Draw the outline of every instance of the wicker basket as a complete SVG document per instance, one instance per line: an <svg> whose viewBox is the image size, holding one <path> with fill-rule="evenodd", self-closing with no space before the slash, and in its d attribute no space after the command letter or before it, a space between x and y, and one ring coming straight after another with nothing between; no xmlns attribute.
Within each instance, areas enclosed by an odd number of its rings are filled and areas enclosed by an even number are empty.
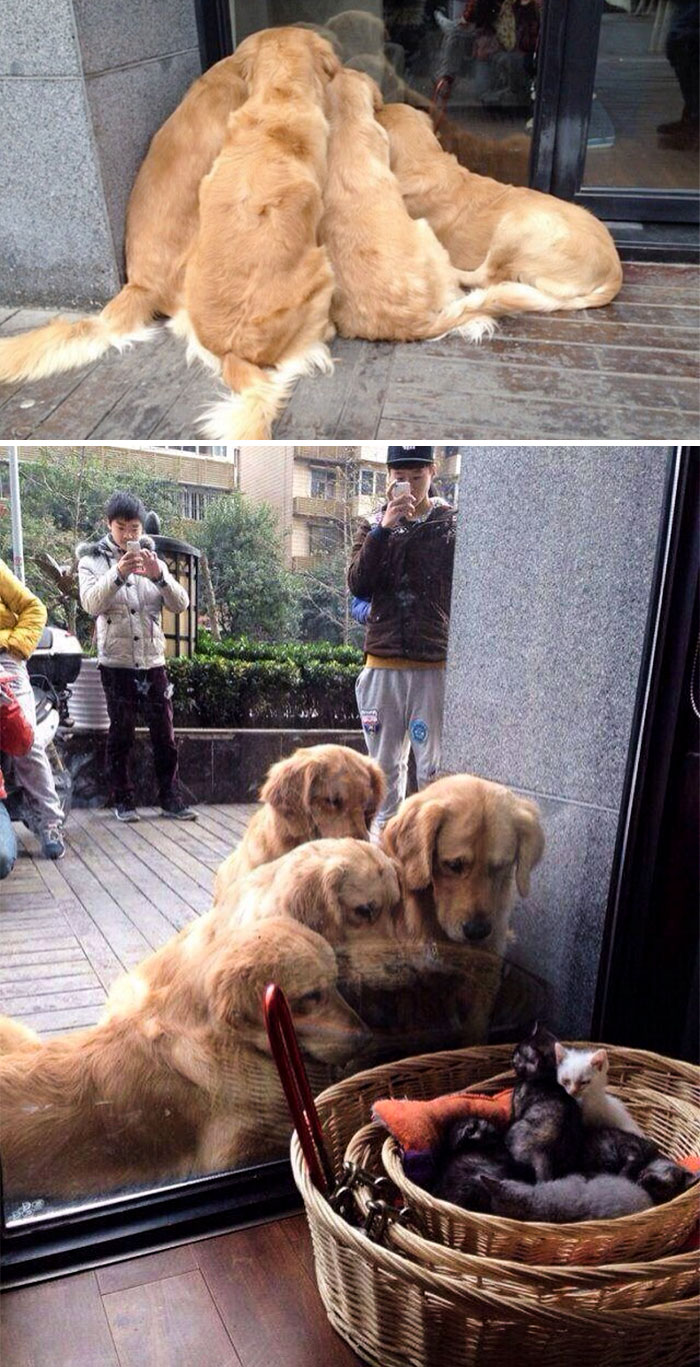
<svg viewBox="0 0 700 1367"><path fill-rule="evenodd" d="M676 1303L617 1310L539 1304L531 1298L515 1301L481 1283L424 1267L395 1251L372 1242L335 1212L311 1183L296 1134L292 1138L292 1169L305 1205L312 1238L318 1288L331 1323L360 1356L377 1367L501 1367L516 1360L519 1367L592 1367L685 1367L696 1359L699 1300L694 1297Z"/></svg>
<svg viewBox="0 0 700 1367"><path fill-rule="evenodd" d="M292 1166L310 1224L319 1289L331 1323L361 1356L378 1367L500 1367L512 1360L522 1367L592 1367L683 1367L696 1361L698 1309L696 1261L691 1253L647 1264L623 1262L596 1268L520 1266L511 1258L486 1258L441 1246L394 1224L390 1230L391 1248L378 1245L336 1213L311 1184L296 1135L292 1139ZM488 1046L409 1059L370 1070L329 1088L316 1101L336 1171L357 1129L368 1127L353 1143L364 1165L377 1170L387 1132L369 1124L373 1101L387 1095L428 1098L493 1079L510 1064L511 1046ZM610 1048L610 1081L627 1095L636 1088L633 1106L657 1117L668 1098L678 1098L684 1111L700 1108L699 1070L645 1052ZM667 1204L677 1207L686 1197Z"/></svg>
<svg viewBox="0 0 700 1367"><path fill-rule="evenodd" d="M404 1172L401 1149L397 1141L389 1135L382 1148L382 1160L385 1171L403 1195L404 1200L417 1211L428 1238L464 1252L531 1263L597 1265L601 1263L653 1259L678 1250L686 1240L698 1218L698 1187L694 1187L668 1202L634 1214L612 1219L558 1224L524 1221L472 1212L436 1198L411 1181ZM700 1110L681 1100L630 1086L624 1092L624 1100L643 1130L674 1159L700 1151ZM498 1078L497 1089L502 1088L503 1078Z"/></svg>
<svg viewBox="0 0 700 1367"><path fill-rule="evenodd" d="M391 1221L387 1225L384 1237L396 1251L433 1270L476 1282L494 1292L516 1300L531 1299L541 1304L575 1303L584 1307L620 1309L662 1303L700 1294L700 1255L694 1251L650 1261L598 1265L594 1268L575 1264L562 1267L539 1264L524 1264L510 1260L467 1253L436 1243L402 1223ZM373 1121L355 1134L346 1151L346 1160L377 1176L384 1175L382 1152L386 1139L386 1129ZM368 1217L373 1193L372 1188L359 1182L354 1189L357 1210L363 1221ZM424 1227L420 1211L416 1211L418 1228ZM394 1187L395 1196L405 1198L405 1193Z"/></svg>

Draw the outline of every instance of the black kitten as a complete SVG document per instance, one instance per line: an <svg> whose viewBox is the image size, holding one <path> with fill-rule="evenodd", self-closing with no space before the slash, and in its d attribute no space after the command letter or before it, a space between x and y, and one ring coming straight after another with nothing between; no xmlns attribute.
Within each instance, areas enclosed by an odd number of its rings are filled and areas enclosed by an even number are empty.
<svg viewBox="0 0 700 1367"><path fill-rule="evenodd" d="M494 1178L513 1178L520 1172L510 1158L503 1143L503 1132L487 1118L468 1117L454 1122L448 1129L444 1139L439 1174L431 1189L436 1197L476 1212L491 1213L491 1193L480 1180L482 1176Z"/></svg>
<svg viewBox="0 0 700 1367"><path fill-rule="evenodd" d="M529 1036L515 1047L512 1058L514 1070L518 1079L513 1092L512 1107L512 1122L505 1136L505 1145L513 1160L524 1167L535 1181L549 1181L580 1170L583 1140L583 1124L579 1105L556 1081L555 1035L537 1023Z"/></svg>
<svg viewBox="0 0 700 1367"><path fill-rule="evenodd" d="M650 1196L656 1205L670 1200L698 1182L699 1174L691 1172L659 1152L656 1157L644 1166L637 1176L637 1182Z"/></svg>
<svg viewBox="0 0 700 1367"><path fill-rule="evenodd" d="M610 1126L584 1127L582 1163L582 1172L589 1174L605 1173L624 1176L636 1182L643 1168L661 1155L657 1144L645 1136Z"/></svg>

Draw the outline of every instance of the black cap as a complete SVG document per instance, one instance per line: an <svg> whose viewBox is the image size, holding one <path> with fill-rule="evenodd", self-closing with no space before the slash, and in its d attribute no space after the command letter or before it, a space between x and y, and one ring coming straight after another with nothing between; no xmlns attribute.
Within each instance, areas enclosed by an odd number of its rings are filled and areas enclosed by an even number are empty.
<svg viewBox="0 0 700 1367"><path fill-rule="evenodd" d="M433 450L432 446L414 445L388 445L387 461L388 467L395 466L401 467L430 465L434 462Z"/></svg>

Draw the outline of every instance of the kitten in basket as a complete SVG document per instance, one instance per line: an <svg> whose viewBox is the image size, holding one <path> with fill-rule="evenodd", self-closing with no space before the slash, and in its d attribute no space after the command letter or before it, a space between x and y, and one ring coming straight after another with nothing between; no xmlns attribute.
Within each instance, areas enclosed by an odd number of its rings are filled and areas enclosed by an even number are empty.
<svg viewBox="0 0 700 1367"><path fill-rule="evenodd" d="M512 1061L517 1080L513 1090L510 1125L504 1130L488 1120L471 1117L454 1122L445 1135L432 1194L470 1210L526 1220L561 1222L607 1218L631 1214L673 1198L699 1179L662 1153L655 1141L645 1137L622 1102L605 1091L609 1063L605 1051L567 1049L540 1023L514 1048Z"/></svg>

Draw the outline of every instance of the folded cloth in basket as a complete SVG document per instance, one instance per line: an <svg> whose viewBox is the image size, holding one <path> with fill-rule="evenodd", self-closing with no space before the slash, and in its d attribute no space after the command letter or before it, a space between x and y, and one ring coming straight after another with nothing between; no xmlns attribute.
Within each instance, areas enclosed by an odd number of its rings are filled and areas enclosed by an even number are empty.
<svg viewBox="0 0 700 1367"><path fill-rule="evenodd" d="M385 1125L404 1150L404 1168L408 1177L423 1186L429 1183L433 1172L434 1160L440 1145L444 1129L456 1120L471 1116L485 1117L505 1129L510 1122L512 1087L493 1095L464 1092L448 1094L427 1101L389 1098L379 1099L372 1107L373 1118Z"/></svg>

